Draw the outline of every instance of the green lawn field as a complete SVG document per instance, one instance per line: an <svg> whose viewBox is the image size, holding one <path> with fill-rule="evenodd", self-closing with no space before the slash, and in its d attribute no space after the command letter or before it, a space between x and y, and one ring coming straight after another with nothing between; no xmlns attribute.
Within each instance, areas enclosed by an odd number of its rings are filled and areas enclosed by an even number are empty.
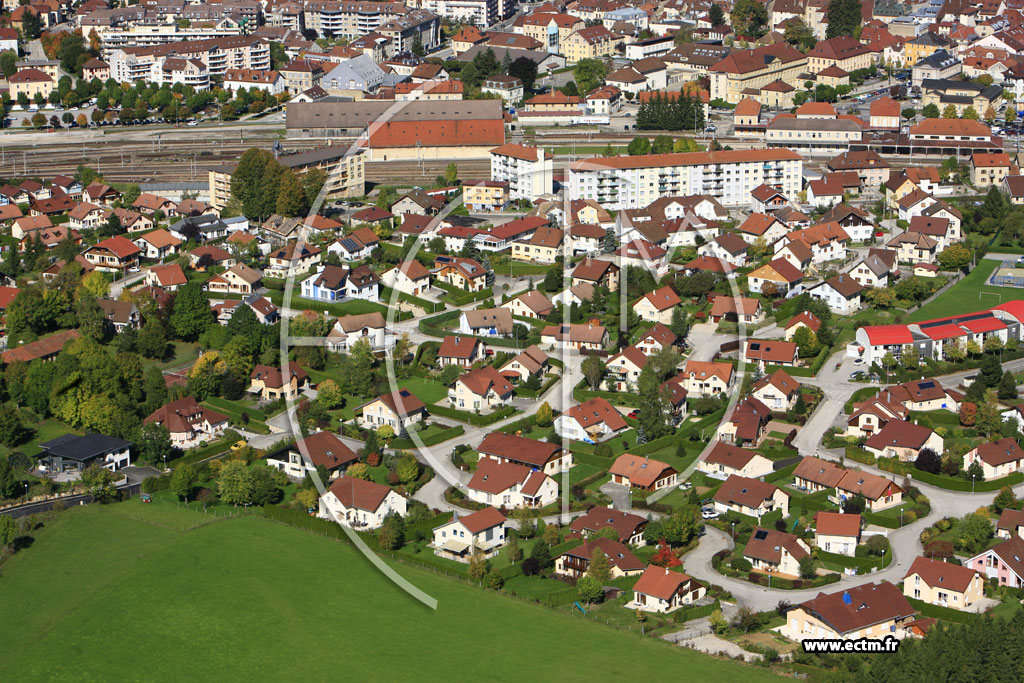
<svg viewBox="0 0 1024 683"><path fill-rule="evenodd" d="M0 680L524 680L650 680L684 670L688 679L714 681L761 681L772 677L768 670L717 659L589 622L400 564L400 572L440 602L436 612L422 606L380 574L351 546L255 516L225 518L170 506L132 501L105 507L91 506L68 511L36 533L35 543L6 562L0 582L0 638L6 654L0 661Z"/></svg>
<svg viewBox="0 0 1024 683"><path fill-rule="evenodd" d="M1009 287L996 287L985 284L1001 262L990 259L983 259L968 275L930 302L908 316L905 322L917 322L959 314L980 311L1010 300L1024 299L1024 289Z"/></svg>

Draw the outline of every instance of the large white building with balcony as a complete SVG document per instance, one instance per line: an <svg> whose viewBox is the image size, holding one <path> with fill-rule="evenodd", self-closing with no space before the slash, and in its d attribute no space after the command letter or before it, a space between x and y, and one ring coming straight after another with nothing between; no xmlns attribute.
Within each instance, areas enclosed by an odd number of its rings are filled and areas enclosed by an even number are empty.
<svg viewBox="0 0 1024 683"><path fill-rule="evenodd" d="M553 193L553 157L542 148L515 144L505 144L490 150L491 166L491 180L508 183L510 200L523 199L533 201L542 195Z"/></svg>
<svg viewBox="0 0 1024 683"><path fill-rule="evenodd" d="M710 195L726 206L749 206L751 191L763 183L788 196L795 196L801 191L803 159L799 154L788 149L752 149L711 152L657 154L641 156L600 157L578 161L570 164L569 179L570 194L575 198L595 200L607 209L615 210L641 208L662 197L675 196Z"/></svg>

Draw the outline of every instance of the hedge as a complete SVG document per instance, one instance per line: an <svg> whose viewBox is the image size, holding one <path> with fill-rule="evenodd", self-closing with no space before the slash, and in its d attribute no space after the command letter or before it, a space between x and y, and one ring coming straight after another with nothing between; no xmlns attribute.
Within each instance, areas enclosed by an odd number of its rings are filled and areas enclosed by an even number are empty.
<svg viewBox="0 0 1024 683"><path fill-rule="evenodd" d="M421 440L424 446L431 446L464 434L464 427L460 424L438 433L426 437L422 437ZM396 439L391 442L389 446L394 449L412 449L418 447L411 438L407 439Z"/></svg>
<svg viewBox="0 0 1024 683"><path fill-rule="evenodd" d="M893 556L891 549L882 557L855 557L841 554L837 554L823 551L819 549L817 555L818 559L827 565L829 564L836 566L843 568L856 568L859 573L868 573L874 568L882 569L890 564Z"/></svg>
<svg viewBox="0 0 1024 683"><path fill-rule="evenodd" d="M494 297L494 291L490 288L473 292L463 290L447 283L435 281L434 285L446 292L443 298L454 305L459 306Z"/></svg>
<svg viewBox="0 0 1024 683"><path fill-rule="evenodd" d="M515 414L520 411L516 408L512 406L504 406L493 412L488 414L478 414L438 405L431 405L429 411L432 415L436 415L467 422L476 426L484 426L489 425Z"/></svg>
<svg viewBox="0 0 1024 683"><path fill-rule="evenodd" d="M641 404L641 399L638 395L624 392L616 392L584 389L584 387L587 383L587 379L582 379L573 389L573 399L579 402L584 402L590 399L601 397L617 405L621 405L631 407L637 407Z"/></svg>
<svg viewBox="0 0 1024 683"><path fill-rule="evenodd" d="M930 604L921 600L907 597L907 601L923 616L928 617L965 624L970 624L983 617L979 614L961 611L953 608Z"/></svg>
<svg viewBox="0 0 1024 683"><path fill-rule="evenodd" d="M870 512L866 510L861 513L862 518L866 524L872 524L885 527L891 529L896 529L900 528L900 520L896 517L890 517Z"/></svg>
<svg viewBox="0 0 1024 683"><path fill-rule="evenodd" d="M673 615L672 619L678 623L706 617L710 616L715 611L721 610L720 600L716 599L713 603L679 610Z"/></svg>
<svg viewBox="0 0 1024 683"><path fill-rule="evenodd" d="M371 312L379 312L383 315L388 316L388 306L376 302L359 299L351 299L341 302L326 302L300 297L297 288L292 291L291 307L297 310L310 310L328 313L335 316L352 315ZM284 306L284 291L271 290L266 297L279 307ZM415 316L409 311L393 310L395 322L411 319Z"/></svg>
<svg viewBox="0 0 1024 683"><path fill-rule="evenodd" d="M434 302L399 291L397 295L398 300L418 307L422 309L428 314L433 314L443 312L448 307L442 302ZM381 301L390 303L394 290L388 287L381 286L379 297Z"/></svg>
<svg viewBox="0 0 1024 683"><path fill-rule="evenodd" d="M915 467L911 473L912 479L947 490L967 492L972 491L972 482L965 479L933 474L919 470ZM1009 475L995 479L975 482L974 492L989 492L996 491L1007 485L1012 487L1024 482L1024 472L1014 472Z"/></svg>
<svg viewBox="0 0 1024 683"><path fill-rule="evenodd" d="M765 477L764 481L770 483L775 483L786 480L792 477L797 465L795 464L780 469Z"/></svg>

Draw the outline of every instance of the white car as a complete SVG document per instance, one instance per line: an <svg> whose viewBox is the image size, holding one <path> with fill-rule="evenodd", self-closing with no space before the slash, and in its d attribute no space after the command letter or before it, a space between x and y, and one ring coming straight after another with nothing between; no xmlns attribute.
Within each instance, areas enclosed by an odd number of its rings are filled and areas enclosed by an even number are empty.
<svg viewBox="0 0 1024 683"><path fill-rule="evenodd" d="M713 509L703 509L702 512L702 519L714 519L719 517L719 513Z"/></svg>

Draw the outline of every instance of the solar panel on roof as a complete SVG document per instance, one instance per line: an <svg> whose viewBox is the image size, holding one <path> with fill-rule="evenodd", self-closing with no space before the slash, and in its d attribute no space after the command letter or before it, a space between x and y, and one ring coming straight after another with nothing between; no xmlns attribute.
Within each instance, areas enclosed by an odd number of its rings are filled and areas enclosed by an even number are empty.
<svg viewBox="0 0 1024 683"><path fill-rule="evenodd" d="M924 389L928 389L936 387L934 381L925 381L927 382L922 382L919 384L919 388Z"/></svg>
<svg viewBox="0 0 1024 683"><path fill-rule="evenodd" d="M758 530L755 535L755 539L759 540L763 540L766 539L767 535L767 531L765 530Z"/></svg>

